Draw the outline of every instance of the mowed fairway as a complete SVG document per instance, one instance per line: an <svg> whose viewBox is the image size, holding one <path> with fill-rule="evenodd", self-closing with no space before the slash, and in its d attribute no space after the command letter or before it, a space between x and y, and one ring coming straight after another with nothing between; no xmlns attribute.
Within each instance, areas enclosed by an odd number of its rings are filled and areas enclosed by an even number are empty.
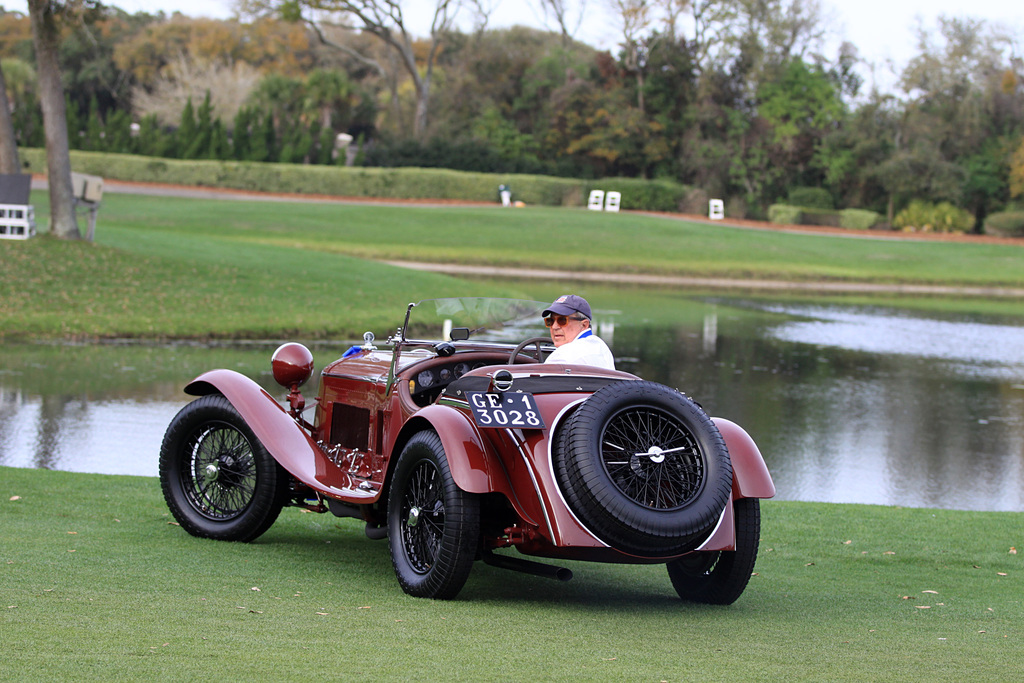
<svg viewBox="0 0 1024 683"><path fill-rule="evenodd" d="M362 204L189 199L108 193L103 200L95 244L54 240L0 241L0 336L8 339L118 337L154 338L359 337L365 329L392 329L404 304L428 297L464 295L552 298L568 285L535 282L493 283L413 271L380 263L386 259L541 268L573 273L653 273L745 279L782 279L804 282L837 281L1024 287L1024 246L861 239L752 230L686 222L675 218L551 208L382 206ZM602 301L606 308L634 311L628 288L590 284L575 289ZM969 311L1021 314L1020 301L977 298L965 304L937 304ZM45 193L35 192L40 226L47 223Z"/></svg>
<svg viewBox="0 0 1024 683"><path fill-rule="evenodd" d="M577 575L566 584L477 564L458 600L442 602L407 597L395 582L385 542L367 540L357 522L287 509L271 530L253 544L234 544L193 538L172 523L155 479L0 468L0 632L4 646L0 680L380 680L865 681L1016 681L1024 664L1024 554L1010 553L1022 540L1022 515L765 501L763 505L764 531L756 574L736 604L724 608L681 603L671 588L664 567L566 563Z"/></svg>

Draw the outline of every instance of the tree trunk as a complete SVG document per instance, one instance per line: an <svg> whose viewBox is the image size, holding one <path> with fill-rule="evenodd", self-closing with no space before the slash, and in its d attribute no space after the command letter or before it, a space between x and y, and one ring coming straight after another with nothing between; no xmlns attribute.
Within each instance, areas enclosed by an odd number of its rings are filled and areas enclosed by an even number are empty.
<svg viewBox="0 0 1024 683"><path fill-rule="evenodd" d="M6 91L6 86L2 71L0 69L0 174L19 174L21 170L11 113Z"/></svg>
<svg viewBox="0 0 1024 683"><path fill-rule="evenodd" d="M430 81L428 75L417 83L415 83L416 89L416 105L414 123L414 135L417 140L423 140L427 129L429 105L429 99Z"/></svg>
<svg viewBox="0 0 1024 683"><path fill-rule="evenodd" d="M55 3L50 0L28 0L38 73L39 95L43 114L46 145L48 178L50 201L50 232L55 236L68 239L81 239L74 208L65 102L58 61L59 29L55 15Z"/></svg>

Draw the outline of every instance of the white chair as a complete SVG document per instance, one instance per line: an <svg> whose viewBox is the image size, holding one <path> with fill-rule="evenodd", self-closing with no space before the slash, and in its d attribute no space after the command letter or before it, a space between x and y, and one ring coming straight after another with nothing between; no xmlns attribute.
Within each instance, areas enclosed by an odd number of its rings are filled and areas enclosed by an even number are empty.
<svg viewBox="0 0 1024 683"><path fill-rule="evenodd" d="M720 199L711 199L709 202L709 218L712 220L720 220L724 218L724 202Z"/></svg>
<svg viewBox="0 0 1024 683"><path fill-rule="evenodd" d="M617 212L619 211L621 198L621 192L610 191L606 193L605 203L604 207L606 211Z"/></svg>
<svg viewBox="0 0 1024 683"><path fill-rule="evenodd" d="M601 211L603 207L605 193L601 190L592 190L589 196L588 207L589 210L594 210Z"/></svg>

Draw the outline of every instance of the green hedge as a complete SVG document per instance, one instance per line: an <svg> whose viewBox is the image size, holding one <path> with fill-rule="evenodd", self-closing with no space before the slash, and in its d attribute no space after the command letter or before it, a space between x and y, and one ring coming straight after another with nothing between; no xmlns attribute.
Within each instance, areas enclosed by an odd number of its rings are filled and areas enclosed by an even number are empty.
<svg viewBox="0 0 1024 683"><path fill-rule="evenodd" d="M779 224L798 225L802 224L803 218L803 209L799 207L782 204L774 204L769 207L768 216L770 222Z"/></svg>
<svg viewBox="0 0 1024 683"><path fill-rule="evenodd" d="M883 217L875 212L861 209L827 210L812 207L798 206L786 204L774 204L769 209L769 222L781 224L819 226L837 227L866 230L883 223Z"/></svg>
<svg viewBox="0 0 1024 683"><path fill-rule="evenodd" d="M992 214L987 217L983 225L985 234L1004 236L1024 237L1024 211L1005 211Z"/></svg>
<svg viewBox="0 0 1024 683"><path fill-rule="evenodd" d="M975 217L967 211L959 208L948 202L931 203L921 200L912 200L909 205L897 214L893 221L894 227L905 230L929 232L966 232L974 228Z"/></svg>
<svg viewBox="0 0 1024 683"><path fill-rule="evenodd" d="M884 219L882 215L874 211L859 209L845 209L840 212L840 226L848 229L867 230L883 223Z"/></svg>
<svg viewBox="0 0 1024 683"><path fill-rule="evenodd" d="M621 209L661 211L679 211L689 192L690 188L665 180L613 179L590 181L533 175L473 173L443 169L350 167L202 160L184 160L78 151L71 151L71 160L74 171L116 180L161 183L255 191L358 197L459 200L497 202L499 184L510 185L514 199L530 205L565 206L584 206L592 189L621 192ZM33 173L46 173L45 151L40 149L21 149L21 157Z"/></svg>

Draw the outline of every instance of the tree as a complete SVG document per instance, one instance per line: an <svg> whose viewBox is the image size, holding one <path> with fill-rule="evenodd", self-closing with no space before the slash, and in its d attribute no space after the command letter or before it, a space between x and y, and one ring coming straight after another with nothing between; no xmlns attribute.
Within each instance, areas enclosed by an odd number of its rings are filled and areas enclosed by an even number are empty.
<svg viewBox="0 0 1024 683"><path fill-rule="evenodd" d="M199 107L196 115L194 131L191 138L185 138L182 142L185 147L184 158L193 159L211 158L210 152L212 143L213 129L213 121L210 91L207 90L203 102Z"/></svg>
<svg viewBox="0 0 1024 683"><path fill-rule="evenodd" d="M1013 154L1010 161L1010 167L1009 190L1012 197L1024 197L1024 137L1022 137L1019 144Z"/></svg>
<svg viewBox="0 0 1024 683"><path fill-rule="evenodd" d="M42 107L46 142L48 179L50 200L50 228L53 235L69 239L81 239L74 208L74 198L71 179L71 170L65 102L59 65L60 23L80 11L87 5L86 0L68 0L62 3L51 0L28 0L38 72L40 102Z"/></svg>
<svg viewBox="0 0 1024 683"><path fill-rule="evenodd" d="M429 29L429 42L421 59L418 54L416 41L406 20L400 0L243 0L241 6L249 12L272 9L278 12L286 19L304 22L313 29L324 44L334 47L372 67L381 75L386 77L388 70L379 61L344 44L329 39L324 29L329 26L361 31L379 38L397 59L413 85L416 99L413 127L414 136L421 139L427 130L431 86L435 64L446 35L452 29L460 4L459 0L435 0L434 10ZM353 26L333 24L328 20L331 13L337 13L355 22Z"/></svg>
<svg viewBox="0 0 1024 683"><path fill-rule="evenodd" d="M575 22L571 16L570 3L565 0L538 0L544 14L553 16L558 26L563 42L563 47L567 49L573 37L579 28L585 15L586 0L578 0Z"/></svg>
<svg viewBox="0 0 1024 683"><path fill-rule="evenodd" d="M20 174L20 167L13 119L11 115L11 108L8 101L6 82L1 68L0 71L0 174Z"/></svg>
<svg viewBox="0 0 1024 683"><path fill-rule="evenodd" d="M182 111L179 127L176 132L177 148L177 156L188 159L191 152L190 147L195 139L197 134L198 128L195 116L195 112L191 97L189 97Z"/></svg>
<svg viewBox="0 0 1024 683"><path fill-rule="evenodd" d="M335 113L344 116L349 115L352 86L345 71L318 69L309 74L305 83L305 105L307 109L315 113L319 121L321 128L333 128Z"/></svg>
<svg viewBox="0 0 1024 683"><path fill-rule="evenodd" d="M612 7L618 14L621 21L623 40L621 44L623 57L622 61L626 70L634 74L636 79L637 101L637 106L641 113L645 112L644 91L644 73L646 65L648 50L641 37L641 33L647 30L651 22L651 5L650 0L609 0Z"/></svg>
<svg viewBox="0 0 1024 683"><path fill-rule="evenodd" d="M923 27L919 29L919 51L902 73L901 84L908 98L900 131L904 151L931 162L924 178L918 178L918 198L945 199L971 209L980 224L988 212L999 210L1008 197L1010 168L1006 161L1013 142L1024 128L1024 97L1017 86L1020 67L1019 48L1013 37L1001 29L978 20L956 19L939 16L939 32L926 32ZM930 181L922 187L923 179Z"/></svg>

